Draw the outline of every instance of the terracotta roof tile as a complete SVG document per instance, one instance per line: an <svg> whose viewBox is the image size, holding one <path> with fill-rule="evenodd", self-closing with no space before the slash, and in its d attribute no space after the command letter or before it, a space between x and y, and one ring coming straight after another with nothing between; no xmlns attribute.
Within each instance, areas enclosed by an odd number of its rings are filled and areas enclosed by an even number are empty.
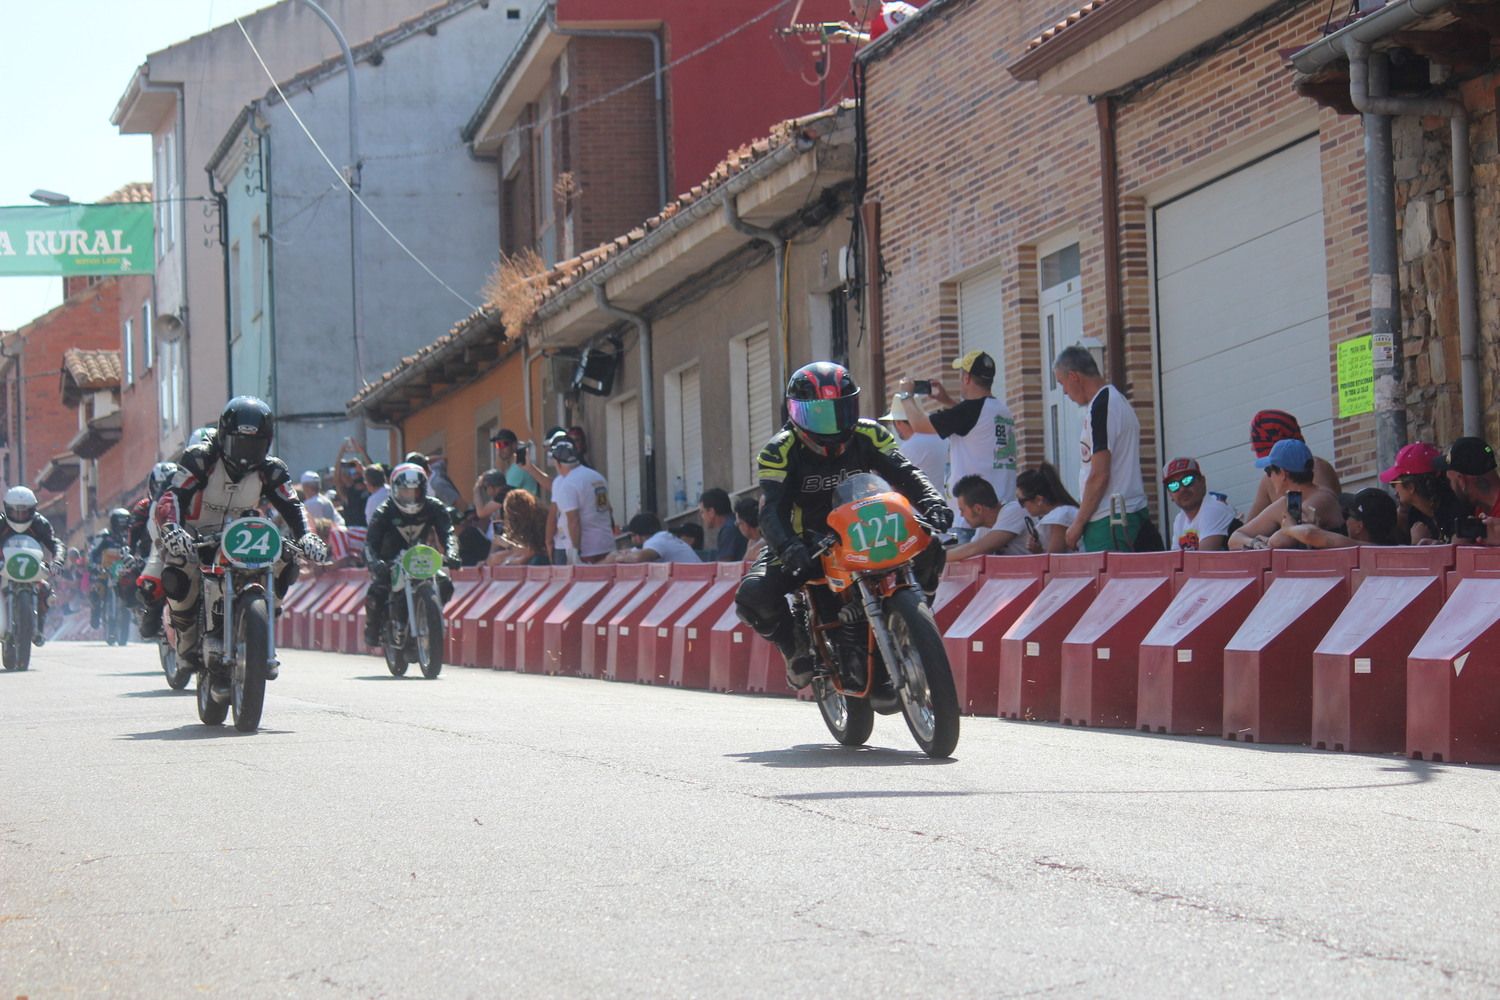
<svg viewBox="0 0 1500 1000"><path fill-rule="evenodd" d="M113 192L99 199L98 204L129 203L148 203L152 201L152 185L148 182L130 182Z"/></svg>
<svg viewBox="0 0 1500 1000"><path fill-rule="evenodd" d="M1091 14L1108 5L1112 0L1090 0L1077 10L1029 41L1026 47L1028 52L1033 50L1050 41Z"/></svg>
<svg viewBox="0 0 1500 1000"><path fill-rule="evenodd" d="M62 368L65 374L71 378L81 391L90 391L119 387L122 379L122 370L120 352L111 350L89 350L73 348L64 352Z"/></svg>

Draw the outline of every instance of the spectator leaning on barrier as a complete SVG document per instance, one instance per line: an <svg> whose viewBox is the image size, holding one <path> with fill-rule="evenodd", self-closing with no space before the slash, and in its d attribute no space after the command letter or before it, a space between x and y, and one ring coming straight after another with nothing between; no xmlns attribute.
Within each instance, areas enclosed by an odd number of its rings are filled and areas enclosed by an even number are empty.
<svg viewBox="0 0 1500 1000"><path fill-rule="evenodd" d="M742 561L745 557L747 542L745 537L739 530L728 493L722 488L713 487L704 491L700 498L699 507L700 519L707 537L713 540L712 548L715 561Z"/></svg>
<svg viewBox="0 0 1500 1000"><path fill-rule="evenodd" d="M670 534L687 544L702 561L704 550L704 532L702 526L692 522L684 522L677 525L670 530Z"/></svg>
<svg viewBox="0 0 1500 1000"><path fill-rule="evenodd" d="M1034 553L1063 553L1069 551L1065 534L1078 515L1077 502L1067 490L1055 468L1046 462L1036 469L1024 471L1017 478L1016 497L1023 511L1034 526L1034 531L1028 533L1027 550Z"/></svg>
<svg viewBox="0 0 1500 1000"><path fill-rule="evenodd" d="M1252 420L1250 429L1251 445L1257 459L1266 458L1277 441L1287 438L1305 442L1301 428L1295 416L1285 411L1270 409L1259 411ZM1338 474L1330 462L1314 456L1313 482L1335 494L1341 494L1341 484ZM1275 499L1271 492L1269 480L1262 477L1246 517L1254 518Z"/></svg>
<svg viewBox="0 0 1500 1000"><path fill-rule="evenodd" d="M743 497L734 503L734 509L737 529L748 542L744 556L745 561L757 559L766 544L760 533L760 501L753 497Z"/></svg>
<svg viewBox="0 0 1500 1000"><path fill-rule="evenodd" d="M493 548L488 561L492 565L546 565L550 564L546 532L548 520L546 507L525 489L511 489L505 494L502 517L497 521Z"/></svg>
<svg viewBox="0 0 1500 1000"><path fill-rule="evenodd" d="M1474 515L1500 519L1500 477L1494 452L1486 442L1476 437L1461 437L1452 443L1445 454L1443 463L1449 484L1455 494L1472 509Z"/></svg>
<svg viewBox="0 0 1500 1000"><path fill-rule="evenodd" d="M601 562L614 550L612 509L609 500L607 480L596 471L582 465L574 445L564 438L551 444L550 455L557 471L552 483L552 497L557 516L556 548L576 554L576 558L585 563Z"/></svg>
<svg viewBox="0 0 1500 1000"><path fill-rule="evenodd" d="M901 379L897 396L914 430L938 435L947 442L951 499L956 498L958 481L970 475L977 475L989 482L998 497L1011 497L1014 493L1017 468L1017 449L1015 421L1007 406L990 392L997 372L995 360L984 351L971 351L953 363L952 367L960 372L959 400L953 400L939 380L931 380L931 397L945 408L928 415L912 391L914 384L911 379Z"/></svg>
<svg viewBox="0 0 1500 1000"><path fill-rule="evenodd" d="M941 489L948 481L949 448L946 442L936 433L918 433L908 416L909 410L917 408L917 403L898 395L892 402L890 410L879 418L883 422L889 423L898 441L898 450L927 477L930 482Z"/></svg>
<svg viewBox="0 0 1500 1000"><path fill-rule="evenodd" d="M975 474L959 479L954 488L960 513L975 530L974 539L947 549L949 562L984 555L1027 555L1030 537L1027 517L1019 501L1002 504L989 481Z"/></svg>
<svg viewBox="0 0 1500 1000"><path fill-rule="evenodd" d="M1371 487L1360 491L1349 499L1343 508L1345 533L1329 531L1312 524L1301 524L1279 529L1268 541L1271 548L1301 548L1320 549L1347 547L1357 545L1376 545L1387 546L1405 544L1398 522L1398 512L1395 500L1381 489Z"/></svg>
<svg viewBox="0 0 1500 1000"><path fill-rule="evenodd" d="M1316 525L1330 531L1340 531L1344 527L1339 495L1317 485L1313 482L1313 457L1305 442L1287 437L1277 442L1266 457L1255 462L1271 481L1274 500L1269 506L1230 536L1229 549L1266 548L1270 537L1279 529L1304 523Z"/></svg>
<svg viewBox="0 0 1500 1000"><path fill-rule="evenodd" d="M1060 352L1054 364L1054 376L1068 398L1084 408L1081 442L1081 470L1079 514L1066 533L1067 546L1088 551L1131 550L1160 550L1162 541L1150 518L1139 458L1140 423L1124 394L1103 379L1092 355L1083 346L1073 345Z"/></svg>
<svg viewBox="0 0 1500 1000"><path fill-rule="evenodd" d="M1393 486L1412 544L1452 541L1456 536L1459 521L1470 514L1470 508L1455 495L1443 470L1442 455L1438 448L1428 443L1418 442L1407 445L1398 451L1393 466L1380 473L1379 480Z"/></svg>
<svg viewBox="0 0 1500 1000"><path fill-rule="evenodd" d="M632 542L637 548L611 553L606 562L631 563L658 561L695 563L701 561L694 549L681 539L662 529L661 522L655 514L643 511L631 518L627 526Z"/></svg>
<svg viewBox="0 0 1500 1000"><path fill-rule="evenodd" d="M1196 460L1191 458L1176 458L1169 463L1163 475L1163 483L1173 503L1179 508L1172 525L1170 549L1175 550L1192 550L1213 551L1226 549L1231 527L1236 518L1235 509L1207 491L1207 482Z"/></svg>

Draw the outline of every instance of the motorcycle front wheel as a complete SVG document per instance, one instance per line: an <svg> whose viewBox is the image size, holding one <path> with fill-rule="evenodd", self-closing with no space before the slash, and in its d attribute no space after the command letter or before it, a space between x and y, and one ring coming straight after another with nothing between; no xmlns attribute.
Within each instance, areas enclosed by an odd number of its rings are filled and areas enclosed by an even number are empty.
<svg viewBox="0 0 1500 1000"><path fill-rule="evenodd" d="M814 695L825 724L836 741L843 746L854 747L862 746L868 741L873 729L875 715L868 699L847 697L836 690L831 678L821 676L814 679Z"/></svg>
<svg viewBox="0 0 1500 1000"><path fill-rule="evenodd" d="M382 647L389 672L396 677L401 677L405 675L408 668L404 645L394 641L394 626L389 615L382 631Z"/></svg>
<svg viewBox="0 0 1500 1000"><path fill-rule="evenodd" d="M230 706L218 702L212 697L210 673L207 668L197 671L196 698L198 715L203 725L218 726L225 722Z"/></svg>
<svg viewBox="0 0 1500 1000"><path fill-rule="evenodd" d="M14 605L15 620L11 633L12 648L8 650L9 654L9 666L13 669L20 671L28 670L36 624L35 595L28 589L19 589L15 596Z"/></svg>
<svg viewBox="0 0 1500 1000"><path fill-rule="evenodd" d="M949 758L959 741L960 713L956 690L942 637L928 608L915 589L907 588L894 593L885 602L886 621L895 653L899 659L903 683L898 693L908 728L924 753L933 758Z"/></svg>
<svg viewBox="0 0 1500 1000"><path fill-rule="evenodd" d="M258 729L263 711L266 681L266 666L269 655L268 635L269 631L267 599L264 594L255 593L245 599L237 611L236 636L240 657L232 678L232 695L231 702L235 728L242 732L253 732Z"/></svg>
<svg viewBox="0 0 1500 1000"><path fill-rule="evenodd" d="M130 609L124 600L116 596L112 608L112 617L109 624L112 632L114 644L122 647L128 644L131 621Z"/></svg>
<svg viewBox="0 0 1500 1000"><path fill-rule="evenodd" d="M415 604L419 622L414 624L418 660L423 677L434 680L441 673L445 637L442 611L433 588L429 586L421 589L416 596Z"/></svg>

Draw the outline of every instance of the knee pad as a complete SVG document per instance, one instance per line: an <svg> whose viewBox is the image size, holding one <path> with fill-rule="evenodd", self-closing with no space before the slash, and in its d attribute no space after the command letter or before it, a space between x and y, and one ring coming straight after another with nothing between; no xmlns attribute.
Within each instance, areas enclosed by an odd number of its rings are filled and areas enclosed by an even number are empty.
<svg viewBox="0 0 1500 1000"><path fill-rule="evenodd" d="M163 570L160 586L163 593L171 600L180 602L187 598L191 590L191 581L184 570L173 567L169 567Z"/></svg>
<svg viewBox="0 0 1500 1000"><path fill-rule="evenodd" d="M161 600L165 595L161 578L142 575L138 580L137 586L143 599L149 603L155 603Z"/></svg>
<svg viewBox="0 0 1500 1000"><path fill-rule="evenodd" d="M788 612L784 597L761 576L749 576L742 580L736 592L735 602L737 615L741 621L761 635L770 635Z"/></svg>

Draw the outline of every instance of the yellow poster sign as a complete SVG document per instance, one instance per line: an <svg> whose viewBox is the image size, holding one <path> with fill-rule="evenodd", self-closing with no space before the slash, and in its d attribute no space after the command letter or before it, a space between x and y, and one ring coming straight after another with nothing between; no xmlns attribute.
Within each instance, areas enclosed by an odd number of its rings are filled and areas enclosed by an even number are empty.
<svg viewBox="0 0 1500 1000"><path fill-rule="evenodd" d="M1372 337L1367 335L1342 342L1337 345L1337 371L1339 410L1338 414L1341 418L1374 412L1374 379L1372 345Z"/></svg>

